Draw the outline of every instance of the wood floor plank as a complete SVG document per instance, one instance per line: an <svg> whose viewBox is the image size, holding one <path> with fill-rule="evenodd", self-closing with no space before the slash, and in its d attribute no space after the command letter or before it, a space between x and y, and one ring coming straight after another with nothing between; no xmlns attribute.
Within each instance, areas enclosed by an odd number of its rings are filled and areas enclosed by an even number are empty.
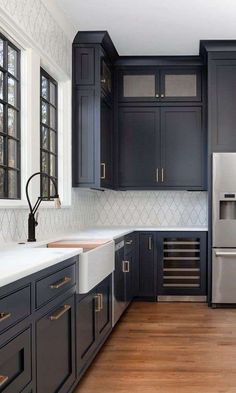
<svg viewBox="0 0 236 393"><path fill-rule="evenodd" d="M74 393L200 393L236 393L236 309L210 309L205 304L197 303L146 303L138 302L132 304L81 381Z"/></svg>

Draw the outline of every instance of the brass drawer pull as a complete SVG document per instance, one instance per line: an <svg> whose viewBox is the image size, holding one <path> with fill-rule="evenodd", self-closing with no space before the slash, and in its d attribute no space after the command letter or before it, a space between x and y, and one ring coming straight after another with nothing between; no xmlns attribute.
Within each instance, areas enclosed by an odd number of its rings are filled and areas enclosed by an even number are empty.
<svg viewBox="0 0 236 393"><path fill-rule="evenodd" d="M126 261L122 261L122 271L125 273L129 273L130 270L129 261L125 260Z"/></svg>
<svg viewBox="0 0 236 393"><path fill-rule="evenodd" d="M159 170L160 169L156 168L156 181L158 184L159 180Z"/></svg>
<svg viewBox="0 0 236 393"><path fill-rule="evenodd" d="M0 387L1 387L8 381L9 377L7 376L0 375Z"/></svg>
<svg viewBox="0 0 236 393"><path fill-rule="evenodd" d="M59 309L52 315L50 316L50 320L53 321L57 320L63 316L67 311L71 309L71 306L69 305L65 305L63 306Z"/></svg>
<svg viewBox="0 0 236 393"><path fill-rule="evenodd" d="M1 312L0 315L0 322L2 322L11 317L11 313L7 312L9 313Z"/></svg>
<svg viewBox="0 0 236 393"><path fill-rule="evenodd" d="M106 179L106 164L105 163L101 163L102 174L101 175L101 179Z"/></svg>
<svg viewBox="0 0 236 393"><path fill-rule="evenodd" d="M102 311L103 308L103 294L99 294L100 300L100 307Z"/></svg>
<svg viewBox="0 0 236 393"><path fill-rule="evenodd" d="M99 294L98 294L94 296L95 302L95 312L100 312L101 310L101 298Z"/></svg>
<svg viewBox="0 0 236 393"><path fill-rule="evenodd" d="M64 277L63 279L55 283L50 285L51 290L52 289L56 289L60 288L68 283L72 280L70 277Z"/></svg>
<svg viewBox="0 0 236 393"><path fill-rule="evenodd" d="M133 242L133 240L128 240L130 241L126 241L126 245L131 245Z"/></svg>

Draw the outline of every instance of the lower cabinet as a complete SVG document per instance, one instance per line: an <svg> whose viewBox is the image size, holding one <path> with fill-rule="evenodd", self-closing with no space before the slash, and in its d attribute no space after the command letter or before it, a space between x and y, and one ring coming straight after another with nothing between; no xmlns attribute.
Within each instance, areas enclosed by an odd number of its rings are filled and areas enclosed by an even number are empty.
<svg viewBox="0 0 236 393"><path fill-rule="evenodd" d="M37 368L36 372L37 378L37 393L52 393L56 392L61 393L68 392L70 387L75 380L75 297L73 295L54 308L47 311L47 313L36 322L36 362Z"/></svg>
<svg viewBox="0 0 236 393"><path fill-rule="evenodd" d="M156 245L155 238L155 232L141 232L139 236L139 277L140 275L139 284L139 297L155 297L157 293L156 294L157 280L157 262L155 252Z"/></svg>
<svg viewBox="0 0 236 393"><path fill-rule="evenodd" d="M9 393L14 393L22 391L24 387L30 383L32 374L31 363L31 329L29 328L24 331L15 337L9 342L0 348L0 392Z"/></svg>
<svg viewBox="0 0 236 393"><path fill-rule="evenodd" d="M76 331L77 343L76 347L77 353L77 368L78 376L87 368L96 352L97 349L101 343L109 333L112 327L112 283L111 276L109 276L90 292L80 299L79 296L76 306Z"/></svg>

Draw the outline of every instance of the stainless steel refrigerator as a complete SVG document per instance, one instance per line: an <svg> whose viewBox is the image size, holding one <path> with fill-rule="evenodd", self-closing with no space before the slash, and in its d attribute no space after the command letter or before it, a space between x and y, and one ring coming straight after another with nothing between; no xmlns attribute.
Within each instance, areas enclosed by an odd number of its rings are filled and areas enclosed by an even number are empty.
<svg viewBox="0 0 236 393"><path fill-rule="evenodd" d="M212 168L213 172L212 181L212 266L212 301L213 305L226 304L236 304L236 153L213 153L213 163Z"/></svg>

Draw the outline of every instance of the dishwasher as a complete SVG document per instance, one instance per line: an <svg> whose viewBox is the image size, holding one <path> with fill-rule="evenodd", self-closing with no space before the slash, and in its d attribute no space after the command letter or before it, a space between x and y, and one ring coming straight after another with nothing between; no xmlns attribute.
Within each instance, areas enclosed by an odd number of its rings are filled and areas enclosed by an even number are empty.
<svg viewBox="0 0 236 393"><path fill-rule="evenodd" d="M113 302L113 316L112 321L114 327L115 325L127 307L129 303L126 301L125 286L124 262L124 239L119 239L115 245L115 270L113 273L113 294L112 298Z"/></svg>

